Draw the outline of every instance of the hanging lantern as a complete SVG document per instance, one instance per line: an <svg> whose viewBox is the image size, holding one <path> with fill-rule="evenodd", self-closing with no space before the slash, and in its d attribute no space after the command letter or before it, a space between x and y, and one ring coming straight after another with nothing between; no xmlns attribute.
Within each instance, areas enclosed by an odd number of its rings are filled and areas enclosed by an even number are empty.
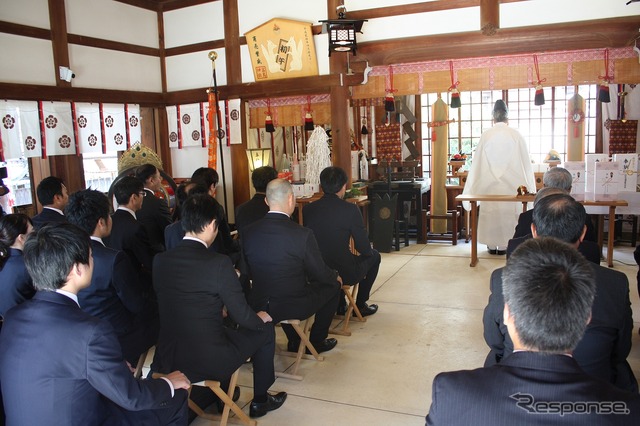
<svg viewBox="0 0 640 426"><path fill-rule="evenodd" d="M459 81L455 81L454 74L453 61L450 61L450 69L451 85L448 90L451 94L450 107L453 108L461 108L461 102L459 90L457 88L460 83Z"/></svg>
<svg viewBox="0 0 640 426"><path fill-rule="evenodd" d="M307 110L305 114L304 125L305 132L306 131L313 131L315 127L314 125L313 118L311 112L311 97L307 95Z"/></svg>
<svg viewBox="0 0 640 426"><path fill-rule="evenodd" d="M534 59L534 63L537 79L537 83L535 87L535 91L534 104L537 106L541 106L545 104L544 92L543 88L542 83L546 81L546 78L542 79L540 77L538 61L537 55L533 55Z"/></svg>
<svg viewBox="0 0 640 426"><path fill-rule="evenodd" d="M604 61L605 69L605 76L599 76L600 81L598 89L597 99L601 102L605 103L609 103L610 101L609 83L613 80L613 76L609 76L609 54L608 49L605 49Z"/></svg>

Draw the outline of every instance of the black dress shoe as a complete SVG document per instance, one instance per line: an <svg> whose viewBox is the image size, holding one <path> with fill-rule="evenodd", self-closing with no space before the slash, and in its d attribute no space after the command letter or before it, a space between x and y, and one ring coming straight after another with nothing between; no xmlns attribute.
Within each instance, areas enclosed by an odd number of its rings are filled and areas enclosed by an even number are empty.
<svg viewBox="0 0 640 426"><path fill-rule="evenodd" d="M318 343L313 343L312 341L312 344L317 352L320 353L329 351L334 348L337 344L337 340L334 338L328 338L323 341ZM307 348L306 353L307 354L311 354L311 353Z"/></svg>
<svg viewBox="0 0 640 426"><path fill-rule="evenodd" d="M506 250L496 250L496 253L494 254L499 255L506 255Z"/></svg>
<svg viewBox="0 0 640 426"><path fill-rule="evenodd" d="M378 305L374 304L369 305L365 304L361 306L357 306L360 312L363 317L368 316L375 314L378 310Z"/></svg>
<svg viewBox="0 0 640 426"><path fill-rule="evenodd" d="M275 410L282 406L285 401L287 397L287 392L280 392L274 395L267 394L267 402L251 402L250 407L250 417L253 418L264 416L267 412Z"/></svg>
<svg viewBox="0 0 640 426"><path fill-rule="evenodd" d="M488 249L489 254L494 255L498 254L497 253L497 250L495 249Z"/></svg>

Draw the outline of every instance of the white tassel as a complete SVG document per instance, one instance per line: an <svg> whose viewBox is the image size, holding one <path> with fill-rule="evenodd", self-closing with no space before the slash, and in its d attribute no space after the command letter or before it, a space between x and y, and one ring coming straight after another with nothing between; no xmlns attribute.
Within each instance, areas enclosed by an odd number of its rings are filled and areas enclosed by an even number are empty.
<svg viewBox="0 0 640 426"><path fill-rule="evenodd" d="M325 131L321 126L316 126L309 139L307 145L306 178L306 182L310 184L319 185L320 181L320 173L327 167L331 166L331 155L328 143L328 136Z"/></svg>

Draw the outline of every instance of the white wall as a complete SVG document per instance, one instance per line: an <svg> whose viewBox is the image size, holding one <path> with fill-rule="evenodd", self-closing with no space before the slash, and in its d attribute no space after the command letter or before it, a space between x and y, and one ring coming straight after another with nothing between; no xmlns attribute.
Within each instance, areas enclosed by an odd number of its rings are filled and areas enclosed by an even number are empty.
<svg viewBox="0 0 640 426"><path fill-rule="evenodd" d="M0 20L14 23L18 23L39 28L49 29L50 25L48 5L48 0L0 0Z"/></svg>
<svg viewBox="0 0 640 426"><path fill-rule="evenodd" d="M110 0L65 0L67 16L67 28L70 33L152 47L158 47L157 17L155 12ZM72 84L77 87L151 91L159 92L161 88L159 60L145 55L129 54L79 46L70 45L71 68L78 75ZM625 4L625 0L538 0L502 4L501 9L501 28L517 26L640 15L640 3ZM373 19L363 25L363 34L358 35L359 42L393 38L479 30L479 7L468 8L394 17ZM11 61L0 61L0 82L54 85L58 76L54 68L50 41L0 34L0 49ZM164 13L165 45L168 48L224 38L223 1L195 6ZM297 20L317 25L319 20L337 17L332 13L327 17L326 0L238 0L240 36L275 17ZM212 82L211 61L207 58L208 50L166 58L168 91L183 90L210 86ZM49 29L48 0L0 0L0 20ZM416 0L345 0L347 12L375 7L384 7L421 2ZM322 33L314 38L320 74L328 74L327 35ZM241 46L242 69L232 71L241 73L243 82L254 82L248 48ZM219 49L216 64L219 86L227 83L223 49ZM352 60L362 60L367 58L357 57Z"/></svg>
<svg viewBox="0 0 640 426"><path fill-rule="evenodd" d="M74 87L153 92L162 92L160 68L160 59L154 56L142 55L70 44L69 49L70 67L77 76L71 81Z"/></svg>
<svg viewBox="0 0 640 426"><path fill-rule="evenodd" d="M24 84L55 85L56 81L56 77L52 71L54 67L53 54L50 41L1 33L0 34L0 50L4 59L0 61L0 81L9 83Z"/></svg>
<svg viewBox="0 0 640 426"><path fill-rule="evenodd" d="M132 7L116 1L94 0L65 0L65 5L67 20L67 29L69 33L88 36L97 38L155 48L159 47L157 16L156 12L136 7Z"/></svg>

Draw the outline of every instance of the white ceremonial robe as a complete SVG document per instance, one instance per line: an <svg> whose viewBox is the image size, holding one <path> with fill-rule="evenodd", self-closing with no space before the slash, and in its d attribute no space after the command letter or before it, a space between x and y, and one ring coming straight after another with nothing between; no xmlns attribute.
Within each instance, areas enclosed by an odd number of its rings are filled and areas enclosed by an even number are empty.
<svg viewBox="0 0 640 426"><path fill-rule="evenodd" d="M535 179L526 142L521 134L515 129L508 127L506 123L496 123L492 128L487 130L482 134L472 159L472 163L463 192L463 194L482 195L516 195L518 186L525 185L530 192L535 192ZM478 222L478 242L493 248L498 247L505 250L508 242L512 235L522 209L521 203L511 202L482 202ZM466 210L470 210L470 203L464 201L463 206Z"/></svg>

